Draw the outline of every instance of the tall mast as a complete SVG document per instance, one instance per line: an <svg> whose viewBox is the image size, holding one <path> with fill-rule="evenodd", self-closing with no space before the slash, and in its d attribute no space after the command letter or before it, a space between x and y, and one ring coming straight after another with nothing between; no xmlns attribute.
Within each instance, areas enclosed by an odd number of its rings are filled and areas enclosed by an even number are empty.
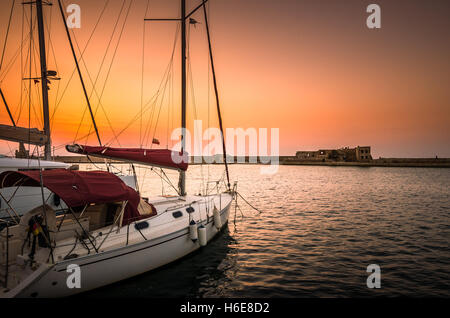
<svg viewBox="0 0 450 318"><path fill-rule="evenodd" d="M48 137L45 145L44 156L45 160L51 160L51 147L50 128L49 115L48 92L48 83L47 74L48 76L46 61L45 36L44 38L44 24L43 17L42 0L36 0L37 16L38 27L39 43L40 54L41 76L42 98L43 106L44 128L44 134Z"/></svg>
<svg viewBox="0 0 450 318"><path fill-rule="evenodd" d="M186 133L186 66L186 20L207 2L209 0L203 0L201 4L194 8L190 13L186 14L186 0L180 0L181 10L181 18L159 18L155 19L151 18L145 18L144 21L176 21L181 23L181 126L182 130L181 143L181 153L185 159ZM182 197L186 194L185 187L185 171L180 172L178 187L179 185L179 193Z"/></svg>
<svg viewBox="0 0 450 318"><path fill-rule="evenodd" d="M181 0L181 63L181 125L182 131L181 148L181 152L184 159L184 154L186 142L186 0ZM183 196L186 194L185 189L185 172L181 170L179 178L179 187L180 195Z"/></svg>
<svg viewBox="0 0 450 318"><path fill-rule="evenodd" d="M213 79L214 89L219 123L221 134L223 154L223 159L225 166L227 181L227 187L230 191L230 182L228 166L226 149L224 136L222 119L221 115L219 99L215 70L213 57L211 41L208 20L207 13L206 9L205 2L202 3L203 8L205 24L207 33L210 60Z"/></svg>

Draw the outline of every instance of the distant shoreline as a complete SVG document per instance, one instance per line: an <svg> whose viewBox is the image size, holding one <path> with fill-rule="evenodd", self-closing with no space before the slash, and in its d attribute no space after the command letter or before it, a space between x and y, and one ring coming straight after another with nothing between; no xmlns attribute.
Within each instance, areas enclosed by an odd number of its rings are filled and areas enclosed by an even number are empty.
<svg viewBox="0 0 450 318"><path fill-rule="evenodd" d="M285 165L311 165L334 166L348 166L371 167L419 167L442 168L450 168L450 158L383 158L375 159L368 161L355 161L349 162L326 160L328 161L312 161L300 160L294 157L295 158L285 158L285 160L279 160Z"/></svg>
<svg viewBox="0 0 450 318"><path fill-rule="evenodd" d="M346 166L369 167L409 167L450 168L450 158L385 158L375 159L370 161L352 162L326 161L311 161L299 160L292 156L279 156L279 165L294 165L317 166ZM102 158L90 157L89 159L85 156L55 156L54 159L56 161L74 164L87 164L94 163L98 164L106 162ZM239 159L244 159L245 162L237 162L236 158L229 164L267 164L260 162L259 159L254 162L249 162L249 157ZM193 158L191 156L191 165L198 165L202 163L192 162ZM113 163L124 163L120 161L112 160ZM219 161L212 164L221 164ZM202 164L207 164L204 160Z"/></svg>
<svg viewBox="0 0 450 318"><path fill-rule="evenodd" d="M300 165L331 166L348 166L369 167L412 167L435 168L450 168L450 162L423 163L417 162L376 162L374 159L374 162L280 162L281 165Z"/></svg>

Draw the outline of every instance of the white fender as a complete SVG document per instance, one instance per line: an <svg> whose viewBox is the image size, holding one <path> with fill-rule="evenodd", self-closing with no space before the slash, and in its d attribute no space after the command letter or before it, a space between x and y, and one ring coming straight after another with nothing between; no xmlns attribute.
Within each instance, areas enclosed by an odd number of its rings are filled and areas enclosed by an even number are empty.
<svg viewBox="0 0 450 318"><path fill-rule="evenodd" d="M192 219L189 225L190 239L195 242L198 238L197 225L195 221L193 220Z"/></svg>
<svg viewBox="0 0 450 318"><path fill-rule="evenodd" d="M214 224L217 229L220 229L222 227L222 223L221 219L220 212L216 207L215 205L213 211Z"/></svg>
<svg viewBox="0 0 450 318"><path fill-rule="evenodd" d="M204 246L207 245L207 237L206 226L205 228L202 224L199 228L198 226L198 234L200 246Z"/></svg>

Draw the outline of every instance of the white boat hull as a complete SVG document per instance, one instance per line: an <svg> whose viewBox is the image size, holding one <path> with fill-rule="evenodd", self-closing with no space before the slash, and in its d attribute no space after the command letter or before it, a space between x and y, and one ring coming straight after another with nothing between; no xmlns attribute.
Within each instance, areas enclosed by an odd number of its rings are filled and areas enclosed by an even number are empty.
<svg viewBox="0 0 450 318"><path fill-rule="evenodd" d="M3 296L10 297L63 297L87 291L123 280L149 271L170 263L183 257L200 248L199 240L193 242L189 236L189 226L185 227L169 234L112 250L88 255L71 260L62 261L57 264L37 270L33 278L20 284ZM80 267L81 288L68 288L67 281L71 274L66 268L72 264L76 264ZM211 240L220 230L216 229L212 216L201 223L207 228L207 241ZM220 215L222 224L227 225L231 203L231 199L221 210Z"/></svg>

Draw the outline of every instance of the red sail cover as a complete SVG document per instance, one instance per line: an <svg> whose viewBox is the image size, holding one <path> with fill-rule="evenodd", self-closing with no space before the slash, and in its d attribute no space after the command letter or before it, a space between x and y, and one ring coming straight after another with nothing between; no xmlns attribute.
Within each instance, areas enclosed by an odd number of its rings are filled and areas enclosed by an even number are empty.
<svg viewBox="0 0 450 318"><path fill-rule="evenodd" d="M66 148L69 152L100 157L120 160L130 162L134 162L166 168L176 169L186 171L188 167L188 156L185 151L183 156L179 153L166 149L152 149L130 148L115 148L99 146L92 146L80 145L74 144L76 145L67 145ZM177 160L178 157L181 160ZM179 163L176 161L182 161Z"/></svg>
<svg viewBox="0 0 450 318"><path fill-rule="evenodd" d="M122 225L126 225L136 220L147 216L141 216L138 211L138 207L140 200L140 196L135 190L128 186L118 177L111 173L103 171L77 171L62 169L54 169L42 171L42 178L44 187L56 194L70 207L76 207L83 206L94 203L98 204L124 201L128 201L124 213L123 221ZM0 174L0 188L14 186L40 186L40 175L39 170L32 170L28 171L7 171Z"/></svg>

